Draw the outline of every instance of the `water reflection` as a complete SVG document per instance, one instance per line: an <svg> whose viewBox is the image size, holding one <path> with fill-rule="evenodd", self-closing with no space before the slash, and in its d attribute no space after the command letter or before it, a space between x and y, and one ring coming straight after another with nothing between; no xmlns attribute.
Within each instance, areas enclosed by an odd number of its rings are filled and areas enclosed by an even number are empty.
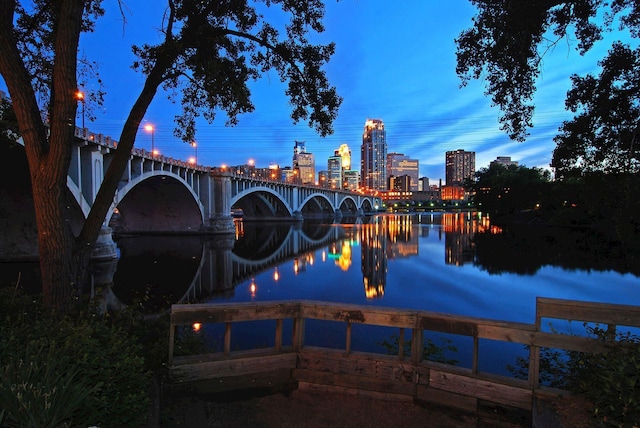
<svg viewBox="0 0 640 428"><path fill-rule="evenodd" d="M357 303L383 299L390 280L397 283L409 272L413 273L413 281L427 281L423 266L413 265L406 271L389 272L389 264L415 259L423 264L426 256L420 251L439 243L443 265L456 267L469 266L492 274L513 273L532 276L545 265L585 269L607 269L638 274L638 265L629 262L635 255L629 255L624 260L607 258L590 245L575 245L593 241L594 237L579 231L526 229L503 230L491 225L488 219L471 213L429 213L417 215L381 215L365 218L366 223L356 218L340 224L305 222L301 224L236 222L236 237L152 236L124 238L117 241L121 254L114 277L113 293L121 304L141 304L156 309L177 302L199 302L213 299L238 300L309 298ZM329 287L336 283L342 283L344 287L340 294L317 291L318 287ZM350 296L359 282L361 297ZM410 304L413 296L404 296L400 303ZM237 294L238 286L247 287L248 295L244 290ZM429 275L438 276L440 272L433 270ZM359 267L360 277L354 276Z"/></svg>

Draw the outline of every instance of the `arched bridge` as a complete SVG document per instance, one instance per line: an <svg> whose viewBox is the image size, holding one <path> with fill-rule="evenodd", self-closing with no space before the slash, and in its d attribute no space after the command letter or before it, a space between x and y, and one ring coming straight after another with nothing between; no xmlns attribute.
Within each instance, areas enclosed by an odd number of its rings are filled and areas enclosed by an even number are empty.
<svg viewBox="0 0 640 428"><path fill-rule="evenodd" d="M329 189L316 186L304 186L273 180L257 179L240 174L226 168L211 168L212 176L228 177L230 181L229 196L232 207L242 211L244 220L265 219L275 220L300 219L327 215L339 217L343 215L361 215L372 212L380 205L380 200L364 194L336 189Z"/></svg>
<svg viewBox="0 0 640 428"><path fill-rule="evenodd" d="M245 220L288 220L297 221L316 216L360 215L372 212L382 203L379 198L359 193L257 179L239 174L226 168L211 168L151 153L134 147L127 167L121 179L110 210L104 224L121 233L180 232L234 233L232 209L241 209ZM90 132L85 128L76 128L76 136L68 178L68 186L77 203L83 218L87 216L118 144L109 137Z"/></svg>

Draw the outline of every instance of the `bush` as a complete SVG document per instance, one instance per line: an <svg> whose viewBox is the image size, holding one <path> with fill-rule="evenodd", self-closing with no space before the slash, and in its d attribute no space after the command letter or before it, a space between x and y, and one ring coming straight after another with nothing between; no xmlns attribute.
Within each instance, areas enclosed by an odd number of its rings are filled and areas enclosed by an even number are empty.
<svg viewBox="0 0 640 428"><path fill-rule="evenodd" d="M608 425L620 427L637 427L640 420L640 338L627 332L618 334L615 338L607 331L597 326L593 327L585 325L587 332L604 343L607 351L600 353L592 353L541 348L540 357L540 381L544 385L567 390L586 397L593 405L592 411L595 418ZM526 379L528 360L519 357L516 366L507 368L519 378Z"/></svg>
<svg viewBox="0 0 640 428"><path fill-rule="evenodd" d="M623 427L637 427L640 420L640 341L638 337L627 333L618 336L618 340L614 343L607 342L607 352L600 354L588 354L578 362L584 369L585 376L580 377L574 386L574 390L585 395L594 405L594 414L600 420L614 426ZM597 334L602 337L606 333L595 328Z"/></svg>
<svg viewBox="0 0 640 428"><path fill-rule="evenodd" d="M2 372L0 395L4 409L0 426L46 426L75 425L108 427L145 425L149 403L148 392L150 373L144 366L143 350L136 337L113 320L79 309L70 314L60 314L44 309L39 301L4 288L0 293L0 338L0 365ZM25 422L26 412L31 419Z"/></svg>

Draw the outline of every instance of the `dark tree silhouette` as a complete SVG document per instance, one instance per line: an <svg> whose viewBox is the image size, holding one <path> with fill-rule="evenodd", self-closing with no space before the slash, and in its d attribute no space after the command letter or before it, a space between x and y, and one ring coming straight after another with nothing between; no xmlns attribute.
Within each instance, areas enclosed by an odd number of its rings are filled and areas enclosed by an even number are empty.
<svg viewBox="0 0 640 428"><path fill-rule="evenodd" d="M44 298L47 305L65 309L70 306L80 285L86 281L91 251L130 155L139 125L158 90L163 88L182 92L182 111L177 122L178 135L187 141L193 141L196 117L201 114L209 121L213 121L217 108L227 113L229 125L236 123L238 114L254 110L247 84L269 70L275 70L283 81L288 83L285 95L289 96L294 121L306 121L322 135L330 133L341 99L330 85L322 68L334 52L334 44L316 45L309 42L308 34L323 31L324 4L321 0L270 0L265 6L281 9L290 18L282 30L266 20L254 7L265 2L245 0L199 1L166 0L166 12L160 28L164 37L160 44L133 47L138 59L133 66L145 75L145 81L121 131L118 147L80 234L74 235L65 219L67 173L71 159L71 142L74 137L73 119L76 115L79 67L85 61L77 56L81 32L91 31L94 23L103 13L100 0L36 0L28 2L7 0L0 2L0 72L7 85L28 160L38 229L38 245ZM93 94L99 99L103 94Z"/></svg>

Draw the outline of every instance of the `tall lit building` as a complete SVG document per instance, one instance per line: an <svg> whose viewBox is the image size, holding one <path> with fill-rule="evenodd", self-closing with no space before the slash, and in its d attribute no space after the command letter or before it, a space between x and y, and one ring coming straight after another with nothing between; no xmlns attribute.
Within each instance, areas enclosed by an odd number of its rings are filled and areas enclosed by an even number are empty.
<svg viewBox="0 0 640 428"><path fill-rule="evenodd" d="M352 182L354 175L351 171L351 151L347 144L341 144L339 148L334 151L334 156L328 157L328 181L331 188L343 189L347 188L353 190L357 189L358 185L357 180L355 184Z"/></svg>
<svg viewBox="0 0 640 428"><path fill-rule="evenodd" d="M386 132L384 128L384 123L379 119L367 119L365 124L361 148L361 171L360 184L362 188L372 190L387 190L387 185L386 158L387 152Z"/></svg>
<svg viewBox="0 0 640 428"><path fill-rule="evenodd" d="M342 164L341 165L342 170L350 170L351 168L351 150L349 149L347 144L342 144L339 148L335 153L335 154L340 156Z"/></svg>
<svg viewBox="0 0 640 428"><path fill-rule="evenodd" d="M445 172L446 184L448 186L460 186L464 184L465 179L470 178L472 179L475 175L475 152L471 152L460 149L459 150L446 152L446 168Z"/></svg>
<svg viewBox="0 0 640 428"><path fill-rule="evenodd" d="M293 169L298 172L296 181L304 185L306 184L315 185L315 159L314 154L306 152L305 141L295 141L293 160Z"/></svg>
<svg viewBox="0 0 640 428"><path fill-rule="evenodd" d="M338 189L342 188L342 158L338 155L337 150L335 155L328 158L327 168L328 174L328 188Z"/></svg>
<svg viewBox="0 0 640 428"><path fill-rule="evenodd" d="M414 191L418 191L419 164L419 160L410 158L402 153L387 153L387 177L395 176L393 177L409 176L410 180L409 187L407 190Z"/></svg>

